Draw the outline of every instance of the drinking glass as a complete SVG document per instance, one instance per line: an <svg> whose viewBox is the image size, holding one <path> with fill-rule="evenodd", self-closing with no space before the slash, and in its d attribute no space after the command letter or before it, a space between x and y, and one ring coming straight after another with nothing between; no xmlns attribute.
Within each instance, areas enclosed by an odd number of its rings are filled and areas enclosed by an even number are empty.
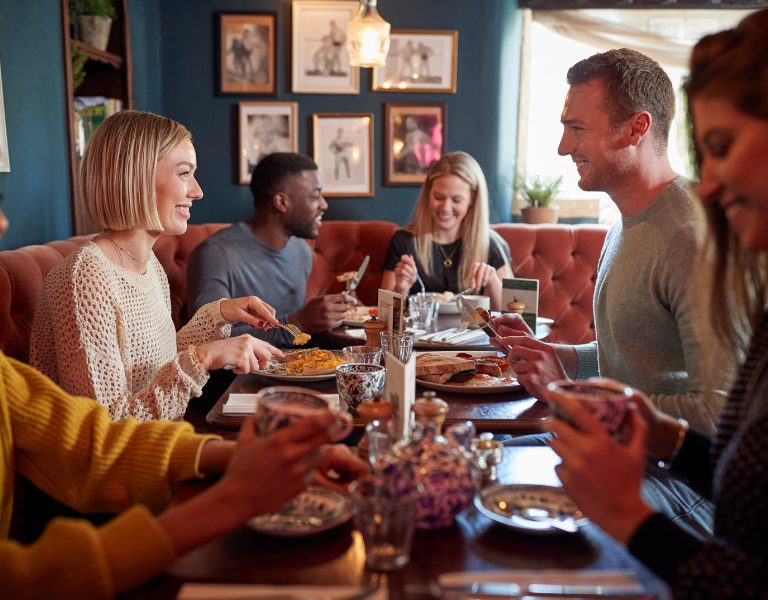
<svg viewBox="0 0 768 600"><path fill-rule="evenodd" d="M409 297L408 301L411 320L411 324L414 329L420 329L429 330L439 310L439 302L433 293L418 293Z"/></svg>
<svg viewBox="0 0 768 600"><path fill-rule="evenodd" d="M381 360L382 352L381 348L370 346L349 346L343 348L343 356L345 363L380 364Z"/></svg>
<svg viewBox="0 0 768 600"><path fill-rule="evenodd" d="M367 476L353 482L348 486L355 511L355 526L362 535L366 556L366 566L371 569L388 571L403 568L409 561L418 500L418 492L415 488L397 491L382 478L377 476Z"/></svg>
<svg viewBox="0 0 768 600"><path fill-rule="evenodd" d="M384 357L387 351L392 354L402 362L407 362L410 357L413 347L415 336L414 332L406 332L399 334L382 331L380 334L382 353Z"/></svg>

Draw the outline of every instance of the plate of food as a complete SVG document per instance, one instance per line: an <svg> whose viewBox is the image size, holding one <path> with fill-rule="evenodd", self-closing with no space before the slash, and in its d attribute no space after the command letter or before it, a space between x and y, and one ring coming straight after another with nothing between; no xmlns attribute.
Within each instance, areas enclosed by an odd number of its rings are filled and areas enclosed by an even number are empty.
<svg viewBox="0 0 768 600"><path fill-rule="evenodd" d="M429 389L446 392L462 393L491 394L512 392L522 388L502 353L491 351L434 351L434 352L416 352L416 382Z"/></svg>
<svg viewBox="0 0 768 600"><path fill-rule="evenodd" d="M373 309L378 309L374 306L351 306L348 310L341 324L350 327L362 327L364 322L371 317L370 312Z"/></svg>
<svg viewBox="0 0 768 600"><path fill-rule="evenodd" d="M475 496L474 503L478 511L498 523L512 529L537 534L574 533L589 521L562 488L551 486L539 485L513 484L511 485L498 485L483 489Z"/></svg>
<svg viewBox="0 0 768 600"><path fill-rule="evenodd" d="M286 351L283 358L273 357L266 368L254 372L260 375L284 381L305 382L328 380L335 377L335 368L344 362L342 352L315 348L290 351Z"/></svg>
<svg viewBox="0 0 768 600"><path fill-rule="evenodd" d="M327 488L316 486L310 486L276 512L257 516L249 520L247 524L250 528L260 533L281 537L298 537L317 534L337 526L349 520L353 514L353 508L350 498L341 492Z"/></svg>
<svg viewBox="0 0 768 600"><path fill-rule="evenodd" d="M455 295L456 294L450 291L446 291L441 294L438 294L439 300L439 305L438 314L453 315L460 314L460 309L456 301Z"/></svg>

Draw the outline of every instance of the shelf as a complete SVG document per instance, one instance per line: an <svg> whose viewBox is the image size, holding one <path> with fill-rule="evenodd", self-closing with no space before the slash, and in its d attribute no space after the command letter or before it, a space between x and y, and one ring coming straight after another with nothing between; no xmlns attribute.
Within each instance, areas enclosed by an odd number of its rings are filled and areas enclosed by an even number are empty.
<svg viewBox="0 0 768 600"><path fill-rule="evenodd" d="M111 65L114 69L121 69L123 64L123 59L121 56L105 51L100 50L79 40L70 38L70 43L71 47L78 47L87 55L89 59Z"/></svg>

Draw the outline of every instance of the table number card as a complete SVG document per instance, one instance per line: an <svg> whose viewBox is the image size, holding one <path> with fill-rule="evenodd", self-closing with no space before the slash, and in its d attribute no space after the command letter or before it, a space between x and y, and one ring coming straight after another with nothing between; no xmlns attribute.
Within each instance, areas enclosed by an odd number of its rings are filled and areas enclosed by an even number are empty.
<svg viewBox="0 0 768 600"><path fill-rule="evenodd" d="M410 436L411 430L411 414L413 405L415 401L415 356L413 352L408 361L404 363L388 351L385 356L386 375L385 398L394 407L395 429L400 440Z"/></svg>
<svg viewBox="0 0 768 600"><path fill-rule="evenodd" d="M502 312L517 312L521 315L532 331L536 332L536 324L538 313L539 281L535 279L514 278L510 279L502 279Z"/></svg>
<svg viewBox="0 0 768 600"><path fill-rule="evenodd" d="M405 296L401 294L391 291L380 289L378 291L378 312L379 318L386 323L388 332L399 334L405 331L404 309L405 305Z"/></svg>

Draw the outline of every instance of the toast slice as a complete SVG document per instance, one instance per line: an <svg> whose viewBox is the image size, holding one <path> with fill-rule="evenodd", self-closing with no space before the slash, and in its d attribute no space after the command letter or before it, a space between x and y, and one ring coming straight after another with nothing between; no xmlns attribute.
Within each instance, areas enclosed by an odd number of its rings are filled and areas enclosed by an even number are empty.
<svg viewBox="0 0 768 600"><path fill-rule="evenodd" d="M475 367L474 360L454 356L431 353L426 353L416 357L416 377L420 379L434 383L445 383L452 377L458 373L468 371L474 371Z"/></svg>

